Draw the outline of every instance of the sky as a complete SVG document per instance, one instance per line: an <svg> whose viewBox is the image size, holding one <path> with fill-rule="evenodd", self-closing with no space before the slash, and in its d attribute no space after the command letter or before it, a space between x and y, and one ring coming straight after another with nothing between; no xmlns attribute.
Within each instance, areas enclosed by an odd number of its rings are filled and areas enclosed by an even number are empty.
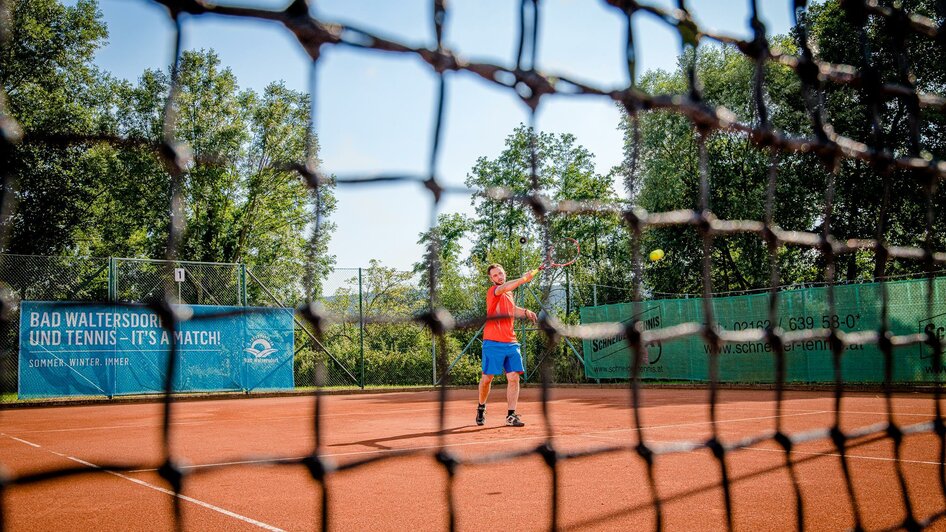
<svg viewBox="0 0 946 532"><path fill-rule="evenodd" d="M432 144L437 77L422 60L397 54L325 46L317 69L315 125L324 173L347 177L397 173L426 176ZM432 194L415 182L367 186L338 186L338 208L331 219L337 226L329 247L338 268L368 267L371 258L398 270L409 270L425 253L417 240L431 225ZM541 0L537 70L609 89L625 88L629 82L624 53L625 30L622 14L601 0ZM235 75L241 88L260 92L273 81L283 81L289 89L308 92L313 84L309 59L293 35L280 24L213 15L182 16L184 49L213 49ZM436 172L441 182L461 187L479 157L494 159L503 151L506 139L520 123L529 124L530 110L511 90L464 72L448 74L445 125ZM113 75L135 83L146 69L164 69L173 62L173 26L164 7L148 0L98 0L109 34L108 44L97 53L96 64ZM518 42L519 0L449 0L444 44L465 59L514 67ZM597 172L603 175L623 160L619 110L607 97L544 96L535 124L540 131L557 134L570 133L594 155ZM314 2L314 14L323 21L344 23L413 46L435 47L431 0L327 0ZM635 15L634 27L639 79L646 70L675 68L680 45L675 29L644 13ZM739 37L749 37L750 0L690 0L686 5L700 27ZM788 32L791 22L791 0L757 0L769 35ZM442 198L437 212L473 214L470 196L452 193ZM289 0L220 0L217 5L247 5L280 10ZM649 4L669 8L675 7L675 0L650 0Z"/></svg>

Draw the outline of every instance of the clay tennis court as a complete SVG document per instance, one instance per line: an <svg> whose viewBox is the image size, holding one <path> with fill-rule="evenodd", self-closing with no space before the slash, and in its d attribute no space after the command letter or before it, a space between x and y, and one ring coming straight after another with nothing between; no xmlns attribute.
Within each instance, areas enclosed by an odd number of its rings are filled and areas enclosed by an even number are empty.
<svg viewBox="0 0 946 532"><path fill-rule="evenodd" d="M372 457L384 459L328 476L330 530L443 530L449 528L447 473L434 457L440 445L463 461L538 447L550 429L542 420L541 389L525 389L519 409L528 425L520 429L503 426L504 389L498 386L490 399L486 427L474 425L475 389L449 390L444 431L438 431L439 395L436 391L322 396L321 400L322 454L339 466ZM3 464L12 478L57 469L120 463L137 466L124 472L94 472L9 486L3 498L5 525L13 530L150 530L174 529L173 492L155 470L162 463L162 403L125 404L12 409L1 412ZM312 453L314 398L300 396L179 402L172 406L171 456L187 465L180 504L182 528L189 530L319 530L321 489L304 467L253 463L274 457L296 459ZM941 511L940 442L927 431L905 437L899 461L894 458L892 440L875 436L847 443L852 480L864 526L871 530L895 527L904 520L904 500L896 471L901 467L915 516L924 519ZM561 528L589 530L655 529L655 516L646 469L638 454L626 449L558 462L558 524ZM552 514L552 474L538 453L514 459L460 466L453 485L456 525L459 530L548 530ZM733 519L736 530L795 529L795 499L782 448L769 440L726 455L732 491ZM553 388L548 405L554 447L561 453L638 443L627 389ZM718 462L707 449L656 456L655 471L666 530L721 530L727 527ZM855 524L837 452L830 440L820 438L793 449L806 529L847 529ZM643 389L641 415L648 444L707 440L712 433L706 389ZM721 390L715 427L723 442L756 436L775 429L775 395L772 391ZM787 392L781 411L782 429L791 434L832 426L834 398L827 392ZM880 395L851 393L842 400L842 428L845 432L887 420L886 402ZM921 394L893 395L894 419L902 428L934 418L933 396Z"/></svg>

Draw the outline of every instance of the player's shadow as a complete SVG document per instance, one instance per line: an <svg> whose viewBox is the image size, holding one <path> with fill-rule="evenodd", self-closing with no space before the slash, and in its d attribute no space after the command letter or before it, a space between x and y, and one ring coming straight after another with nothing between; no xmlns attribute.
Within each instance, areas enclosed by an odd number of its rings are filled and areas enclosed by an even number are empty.
<svg viewBox="0 0 946 532"><path fill-rule="evenodd" d="M464 425L459 427L450 428L442 430L426 432L405 434L365 440L332 444L328 447L338 447L356 445L362 445L381 450L392 450L393 448L389 446L383 445L383 443L415 439L429 437L443 436L455 434L471 434L487 430L491 430L502 427L501 425L489 426Z"/></svg>

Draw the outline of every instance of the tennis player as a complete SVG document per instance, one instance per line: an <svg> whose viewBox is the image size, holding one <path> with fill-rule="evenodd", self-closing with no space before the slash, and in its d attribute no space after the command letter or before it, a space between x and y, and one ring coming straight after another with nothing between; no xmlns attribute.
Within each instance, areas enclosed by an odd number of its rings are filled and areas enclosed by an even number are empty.
<svg viewBox="0 0 946 532"><path fill-rule="evenodd" d="M524 371L520 348L514 332L514 318L525 318L535 323L537 319L535 312L516 306L511 291L533 280L534 274L531 270L521 278L506 282L506 273L501 265L493 263L488 267L487 274L494 285L488 289L486 298L487 318L495 316L506 316L487 320L483 333L482 366L482 375L479 385L479 398L476 419L476 425L484 425L486 403L494 376L505 373L507 380L507 410L506 425L517 427L525 426L516 411L520 387L520 376Z"/></svg>

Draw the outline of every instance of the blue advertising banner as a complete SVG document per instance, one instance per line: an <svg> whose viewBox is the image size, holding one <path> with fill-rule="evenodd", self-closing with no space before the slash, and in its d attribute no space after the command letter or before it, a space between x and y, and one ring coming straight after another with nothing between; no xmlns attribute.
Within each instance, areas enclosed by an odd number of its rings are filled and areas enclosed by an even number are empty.
<svg viewBox="0 0 946 532"><path fill-rule="evenodd" d="M164 328L161 317L148 307L91 303L23 301L20 314L19 383L18 392L21 399L103 395L108 396L164 392L171 344L176 345L176 364L172 388L177 392L284 390L294 388L293 368L294 338L292 309L255 308L219 306L188 306L193 318L178 323L178 329L173 332Z"/></svg>

